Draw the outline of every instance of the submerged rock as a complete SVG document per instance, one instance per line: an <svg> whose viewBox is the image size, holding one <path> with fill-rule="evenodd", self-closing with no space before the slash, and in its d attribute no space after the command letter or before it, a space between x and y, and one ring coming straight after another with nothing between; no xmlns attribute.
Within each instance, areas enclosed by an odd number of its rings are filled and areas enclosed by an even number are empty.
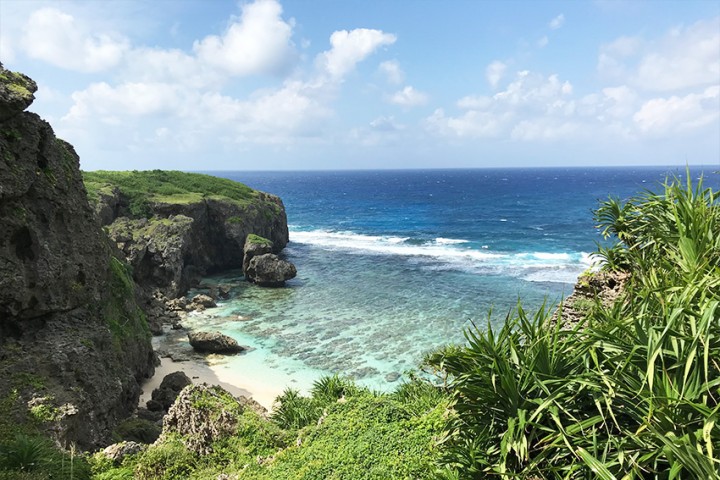
<svg viewBox="0 0 720 480"><path fill-rule="evenodd" d="M250 260L246 274L246 278L250 281L264 287L279 287L284 285L286 281L294 278L297 274L296 267L291 263L281 259L275 254L268 253L254 257Z"/></svg>
<svg viewBox="0 0 720 480"><path fill-rule="evenodd" d="M246 349L239 345L236 340L219 332L188 332L188 338L191 345L196 351L203 353L239 353Z"/></svg>

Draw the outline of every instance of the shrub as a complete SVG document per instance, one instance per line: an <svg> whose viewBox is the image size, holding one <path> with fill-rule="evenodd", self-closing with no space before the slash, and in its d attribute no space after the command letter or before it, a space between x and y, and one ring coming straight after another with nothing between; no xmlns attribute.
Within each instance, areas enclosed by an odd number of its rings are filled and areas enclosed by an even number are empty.
<svg viewBox="0 0 720 480"><path fill-rule="evenodd" d="M605 234L618 236L618 244L599 253L607 259L606 268L628 268L632 274L624 295L612 306L594 305L583 323L570 330L549 327L550 315L542 309L532 318L519 307L499 331L474 329L466 331L467 345L434 353L428 361L447 374L457 416L451 418L446 428L447 446L443 461L449 478L483 478L491 474L527 478L716 478L720 465L720 430L715 423L720 412L720 208L717 194L689 181L683 186L677 179L665 184L662 196L648 192L624 204L612 199L601 206L596 216Z"/></svg>

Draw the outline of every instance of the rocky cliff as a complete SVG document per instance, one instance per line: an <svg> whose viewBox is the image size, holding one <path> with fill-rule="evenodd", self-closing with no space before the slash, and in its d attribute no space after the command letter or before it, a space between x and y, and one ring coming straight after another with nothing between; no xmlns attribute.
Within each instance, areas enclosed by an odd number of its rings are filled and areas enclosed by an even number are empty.
<svg viewBox="0 0 720 480"><path fill-rule="evenodd" d="M98 218L131 264L136 282L147 291L157 289L168 297L176 297L183 294L200 276L216 271L242 267L244 243L248 235L256 234L271 240L276 254L288 243L287 219L282 201L276 196L254 190L242 184L229 180L206 175L169 171L129 172L85 172L84 179Z"/></svg>
<svg viewBox="0 0 720 480"><path fill-rule="evenodd" d="M34 99L35 83L23 75L5 70L0 63L0 386L0 430L0 434L16 431L23 425L52 433L62 445L72 443L87 448L108 442L113 426L135 408L140 391L139 381L153 372L153 356L145 315L136 302L136 289L124 260L97 222L89 204L79 168L79 159L72 146L54 136L51 126L35 114L23 111Z"/></svg>

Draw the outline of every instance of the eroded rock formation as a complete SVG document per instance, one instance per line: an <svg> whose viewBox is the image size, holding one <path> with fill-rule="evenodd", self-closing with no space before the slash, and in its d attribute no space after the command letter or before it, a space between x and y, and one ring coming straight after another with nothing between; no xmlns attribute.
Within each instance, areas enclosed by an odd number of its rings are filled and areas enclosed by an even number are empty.
<svg viewBox="0 0 720 480"><path fill-rule="evenodd" d="M82 449L107 444L112 427L135 408L140 391L139 381L153 373L153 355L145 316L136 301L136 289L124 260L98 224L88 201L79 169L79 159L72 146L56 137L50 125L35 114L23 111L32 101L35 84L25 76L5 70L0 64L0 385L0 400L6 401L13 421L40 421L62 444L77 443ZM42 409L31 402L42 397Z"/></svg>

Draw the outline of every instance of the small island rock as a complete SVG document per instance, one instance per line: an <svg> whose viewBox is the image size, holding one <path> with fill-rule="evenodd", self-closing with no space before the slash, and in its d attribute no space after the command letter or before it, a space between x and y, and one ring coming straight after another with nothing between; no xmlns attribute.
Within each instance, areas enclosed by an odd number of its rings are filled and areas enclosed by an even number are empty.
<svg viewBox="0 0 720 480"><path fill-rule="evenodd" d="M236 340L219 332L189 332L188 338L191 345L197 352L206 353L239 353L246 349L239 345Z"/></svg>
<svg viewBox="0 0 720 480"><path fill-rule="evenodd" d="M281 259L275 254L269 253L254 257L250 261L246 274L246 278L250 281L264 287L279 287L284 285L287 280L294 278L297 274L296 267L291 263Z"/></svg>

